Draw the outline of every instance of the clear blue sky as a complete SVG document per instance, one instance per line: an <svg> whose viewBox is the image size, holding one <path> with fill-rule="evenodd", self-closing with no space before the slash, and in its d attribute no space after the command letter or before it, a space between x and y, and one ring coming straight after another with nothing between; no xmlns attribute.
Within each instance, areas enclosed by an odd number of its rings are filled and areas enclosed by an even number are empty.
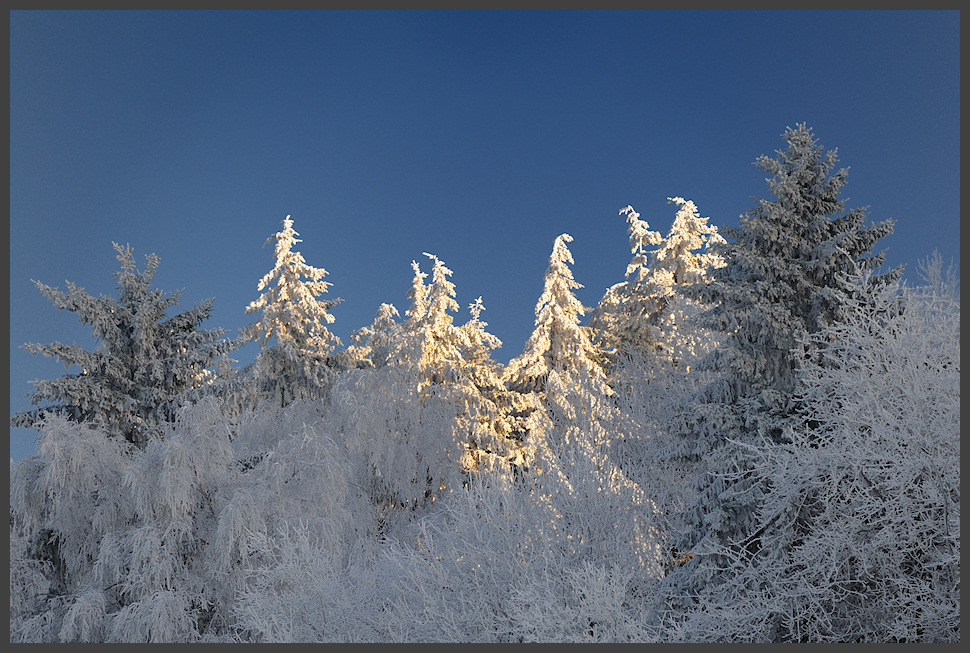
<svg viewBox="0 0 970 653"><path fill-rule="evenodd" d="M489 330L505 342L495 356L504 362L523 350L554 238L570 232L580 299L589 306L622 277L630 256L621 208L631 203L652 228L666 233L676 211L667 196L691 198L714 225L729 225L768 192L755 158L784 148L784 128L805 121L850 171L843 195L849 207L869 206L871 220L897 219L895 235L881 241L891 265L905 264L910 271L935 248L959 265L959 13L955 11L718 12L121 12L13 11L10 15L10 411L29 409L30 380L64 375L63 364L24 352L23 342L89 342L89 331L70 313L56 310L31 283L32 278L62 288L69 279L94 294L115 294L113 241L133 245L139 264L153 251L161 258L155 286L168 291L184 289L182 307L214 297L214 315L203 327L236 330L251 320L243 308L257 297L257 281L273 266L272 249L261 247L289 213L304 242L297 246L309 264L328 269L332 297L342 298L331 329L343 340L370 321L382 301L406 310L412 258L431 269L422 252L433 252L452 269L464 322L467 305L482 295ZM33 451L34 432L17 428L11 434L11 455L16 461ZM254 356L253 344L236 357L246 363Z"/></svg>

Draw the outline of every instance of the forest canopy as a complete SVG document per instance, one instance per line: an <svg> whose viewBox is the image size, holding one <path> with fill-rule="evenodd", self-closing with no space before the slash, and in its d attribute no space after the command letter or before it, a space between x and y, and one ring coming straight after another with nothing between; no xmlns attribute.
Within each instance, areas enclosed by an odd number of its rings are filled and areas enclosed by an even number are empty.
<svg viewBox="0 0 970 653"><path fill-rule="evenodd" d="M28 351L61 360L71 373L35 383L31 409L13 414L11 424L37 430L36 452L10 468L10 629L12 642L951 642L960 641L959 280L935 252L921 262L919 283L907 284L876 247L894 226L842 201L847 172L804 124L784 132L785 148L757 159L769 191L732 228L717 228L689 198L669 197L673 222L667 234L654 230L631 205L618 211L616 225L630 235L627 272L591 307L577 300L569 233L550 235L551 249L526 347L504 365L492 356L503 343L488 330L482 298L462 308L447 264L431 252L412 262L413 280L400 308L387 302L343 344L328 328L334 321L327 270L305 262L290 215L269 239L274 259L246 310L255 320L235 335L201 326L211 315L212 300L178 310L179 296L151 286L160 259L150 254L139 270L132 247L117 245L116 296L95 296L70 283L62 290L35 281L40 293L90 327L95 346L27 343ZM252 364L237 365L232 352L253 341L261 347Z"/></svg>

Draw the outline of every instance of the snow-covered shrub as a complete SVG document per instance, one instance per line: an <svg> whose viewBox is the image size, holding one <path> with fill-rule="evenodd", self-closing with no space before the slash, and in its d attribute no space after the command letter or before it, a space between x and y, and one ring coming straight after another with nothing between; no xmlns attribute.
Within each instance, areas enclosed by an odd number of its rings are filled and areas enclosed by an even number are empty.
<svg viewBox="0 0 970 653"><path fill-rule="evenodd" d="M215 534L219 510L227 501L234 474L234 461L229 424L215 400L210 398L183 408L164 440L154 442L126 468L124 485L135 512L128 525L104 536L96 565L95 586L105 590L110 610L107 641L138 642L199 641L209 628L219 628L220 598L217 584L212 582L207 557Z"/></svg>
<svg viewBox="0 0 970 653"><path fill-rule="evenodd" d="M36 453L11 468L10 493L11 566L11 641L59 641L63 618L69 611L75 594L92 582L103 538L126 525L133 518L134 508L124 489L124 473L130 463L132 445L123 440L108 437L108 432L92 424L73 422L62 416L50 415L40 424ZM100 628L88 617L86 626L78 625L77 638L97 639ZM76 610L72 622L80 619Z"/></svg>
<svg viewBox="0 0 970 653"><path fill-rule="evenodd" d="M447 388L432 386L421 392L425 376L419 369L405 364L373 369L350 370L341 374L333 387L328 424L334 437L340 444L354 469L353 476L365 488L373 503L393 511L400 508L417 509L431 502L443 492L461 486L464 477L460 463L466 452L465 444L455 430L456 406Z"/></svg>
<svg viewBox="0 0 970 653"><path fill-rule="evenodd" d="M240 427L240 435L234 443L233 467L238 474L217 513L210 564L232 591L244 586L245 574L255 563L249 552L252 538L275 532L277 528L306 524L315 535L326 534L335 548L340 549L348 536L353 540L360 533L369 533L372 519L360 486L349 474L345 453L327 434L317 402L298 401L274 412L257 413Z"/></svg>
<svg viewBox="0 0 970 653"><path fill-rule="evenodd" d="M253 561L247 570L245 586L239 591L233 609L232 641L268 643L387 641L388 631L374 629L373 622L385 600L376 590L377 584L374 564L376 543L367 537L353 543L335 546L332 536L314 529L306 521L290 520L279 523L274 529L254 531L247 541L247 554Z"/></svg>
<svg viewBox="0 0 970 653"><path fill-rule="evenodd" d="M580 511L567 501L561 504L549 496L560 488L513 480L493 472L475 476L467 486L443 498L435 511L400 529L377 566L384 606L377 615L377 629L391 633L393 641L446 642L603 641L645 641L647 631L641 628L646 600L656 583L655 568L643 559L652 557L650 534L640 530L641 539L633 540L630 535L649 518L649 512L607 482L590 494Z"/></svg>

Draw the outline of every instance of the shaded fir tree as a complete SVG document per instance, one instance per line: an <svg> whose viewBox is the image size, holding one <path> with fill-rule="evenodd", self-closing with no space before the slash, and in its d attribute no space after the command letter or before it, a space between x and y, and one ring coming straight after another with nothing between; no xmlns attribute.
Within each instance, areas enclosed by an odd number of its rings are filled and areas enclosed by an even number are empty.
<svg viewBox="0 0 970 653"><path fill-rule="evenodd" d="M675 438L673 455L682 461L698 463L698 498L686 512L687 528L679 549L695 556L675 576L675 581L691 592L713 580L728 565L725 550L739 556L754 556L761 546L757 515L770 486L752 481L753 453L749 446L785 440L789 416L797 412L798 373L802 366L818 358L818 350L797 350L799 343L840 320L844 295L839 292L840 279L847 273L877 270L885 256L870 252L878 240L892 232L892 219L866 226L866 209L846 210L838 194L846 182L846 169L835 170L836 151L824 152L804 123L783 133L789 147L774 157L760 156L755 164L769 175L768 187L775 200L758 199L756 206L741 216L738 227L724 230L727 240L713 248L727 262L710 283L689 286L684 293L712 307L702 317L702 325L724 334L719 346L700 362L699 368L715 373L717 379L683 401L671 428L683 437ZM898 278L900 269L868 276L874 286Z"/></svg>
<svg viewBox="0 0 970 653"><path fill-rule="evenodd" d="M11 426L41 428L47 416L59 415L76 422L91 422L143 449L152 439L161 437L165 424L172 422L187 393L204 387L215 379L218 370L228 373L227 354L238 348L238 343L226 338L224 329L200 330L199 325L212 314L212 300L208 299L171 317L166 316L168 310L179 303L180 291L170 294L150 286L160 260L155 254L147 255L145 269L137 271L131 247L113 244L121 269L116 275L119 293L117 299L106 296L95 297L68 281L66 292L36 281L37 288L58 308L75 313L83 324L90 325L97 347L91 352L76 344L25 344L27 351L61 360L67 368L76 367L81 371L52 380L35 381L36 390L28 396L38 408L13 414Z"/></svg>

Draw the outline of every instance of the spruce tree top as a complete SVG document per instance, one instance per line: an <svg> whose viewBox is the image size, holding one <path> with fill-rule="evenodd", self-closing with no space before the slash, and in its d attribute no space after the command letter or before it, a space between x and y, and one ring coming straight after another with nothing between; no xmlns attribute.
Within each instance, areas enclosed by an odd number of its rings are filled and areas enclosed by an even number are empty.
<svg viewBox="0 0 970 653"><path fill-rule="evenodd" d="M319 300L317 296L328 291L332 284L322 280L328 273L325 269L308 266L301 253L292 251L294 245L302 241L293 227L293 222L289 215L282 222L283 229L267 239L266 244L274 243L275 267L260 280L256 290L265 291L245 308L247 314L263 311L260 321L252 326L252 338L260 338L262 347L274 336L279 344L293 344L300 350L327 354L341 343L324 325L335 322L329 311L343 300Z"/></svg>
<svg viewBox="0 0 970 653"><path fill-rule="evenodd" d="M754 163L768 174L767 185L775 200L756 199L756 206L741 216L738 227L723 229L728 242L716 244L713 251L723 257L727 265L716 273L712 283L695 285L687 291L713 307L707 316L708 326L729 336L711 356L710 367L727 372L735 387L736 396L754 396L769 388L781 399L793 389L795 362L791 353L797 334L813 333L838 319L840 304L837 280L846 273L879 268L885 255L869 253L878 240L892 232L892 219L865 226L867 214L865 207L846 211L838 193L846 182L847 169L834 170L838 159L835 151L823 152L807 125L800 124L783 133L789 148L777 151L775 157L761 156ZM878 281L898 277L899 269L873 277Z"/></svg>
<svg viewBox="0 0 970 653"><path fill-rule="evenodd" d="M568 264L575 263L566 244L574 239L570 235L563 233L555 239L544 279L544 287L535 309L535 326L522 354L511 360L506 372L510 388L522 391L541 386L550 371L581 370L597 378L603 377L601 351L592 343L588 328L580 324L581 318L589 309L578 300L573 291L584 286L575 280Z"/></svg>
<svg viewBox="0 0 970 653"><path fill-rule="evenodd" d="M58 308L75 313L80 321L91 326L93 338L99 343L93 352L76 345L27 343L24 347L32 353L60 359L66 367L77 366L81 371L52 380L34 381L36 390L29 395L34 406L46 401L50 405L14 414L11 419L11 425L39 428L49 414L61 415L75 421L95 423L143 448L151 438L161 437L164 424L173 420L180 402L180 395L203 386L212 379L210 367L236 347L236 343L225 338L223 329L200 331L197 326L211 315L212 299L206 300L171 317L165 317L168 309L178 304L180 292L168 294L150 285L160 260L155 254L147 255L144 270L136 270L132 247L113 244L121 270L114 275L118 283L119 299L104 296L94 297L68 281L66 292L35 281L38 288Z"/></svg>

